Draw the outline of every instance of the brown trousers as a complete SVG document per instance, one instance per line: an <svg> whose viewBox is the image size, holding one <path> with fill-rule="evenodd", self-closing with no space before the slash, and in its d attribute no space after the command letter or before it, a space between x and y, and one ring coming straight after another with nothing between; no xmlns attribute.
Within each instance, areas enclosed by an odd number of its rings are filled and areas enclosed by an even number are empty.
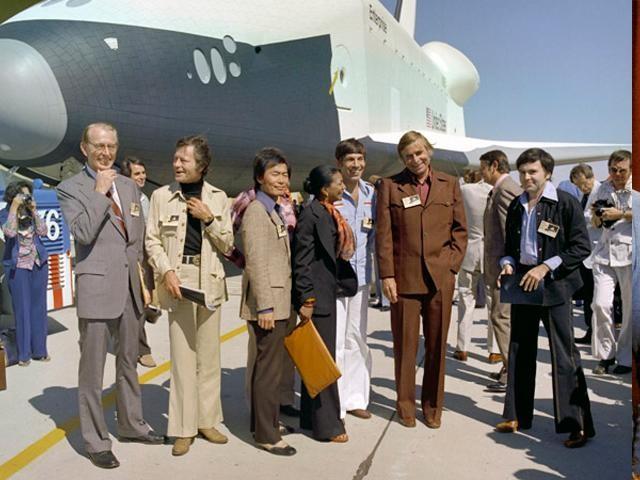
<svg viewBox="0 0 640 480"><path fill-rule="evenodd" d="M287 332L288 319L275 321L275 327L271 330L264 330L259 326L257 321L251 321L247 322L254 333L256 345L256 356L252 367L251 386L251 431L255 433L255 442L265 444L276 444L282 439L279 430L280 384L285 359L288 355L284 346L284 338Z"/></svg>
<svg viewBox="0 0 640 480"><path fill-rule="evenodd" d="M394 347L394 357L397 398L397 412L402 419L415 418L416 362L420 332L420 318L422 315L425 354L423 382L421 396L421 403L424 416L429 420L439 422L441 418L444 396L445 357L447 345L447 338L451 315L451 307L455 278L452 274L450 279L441 285L441 289L433 293L421 295L398 295L398 301L391 305L391 323Z"/></svg>

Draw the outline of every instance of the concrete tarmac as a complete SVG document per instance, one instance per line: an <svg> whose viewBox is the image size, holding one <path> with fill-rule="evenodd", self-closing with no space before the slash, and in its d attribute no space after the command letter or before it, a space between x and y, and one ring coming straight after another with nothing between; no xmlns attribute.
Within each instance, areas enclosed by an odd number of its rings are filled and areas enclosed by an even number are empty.
<svg viewBox="0 0 640 480"><path fill-rule="evenodd" d="M499 434L493 428L501 419L504 395L484 392L489 373L499 368L488 363L485 345L487 309L475 309L469 360L463 363L452 358L457 330L455 306L449 335L445 406L441 430L430 430L421 422L412 430L399 424L394 413L393 351L388 314L370 308L368 338L373 357L371 405L372 419L362 420L348 415L345 425L351 441L345 444L319 443L298 428L297 419L282 417L285 422L296 427L296 432L284 438L299 451L294 457L276 457L254 447L249 429L249 410L244 395L244 379L248 336L239 317L239 277L229 278L231 300L223 306L221 334L227 334L222 345L222 397L225 420L221 430L230 436L227 445L214 445L197 438L187 456L171 457L171 446L149 446L117 442L113 401L109 396L115 375L114 357L109 355L105 371L106 416L113 438L113 450L122 467L109 471L96 469L84 455L77 423L77 391L78 335L75 308L50 313L49 363L32 362L30 366L8 368L8 390L0 393L0 478L31 479L174 479L213 478L236 479L362 479L373 480L438 478L473 479L626 479L630 477L631 413L630 376L595 376L590 372L596 363L587 347L580 347L598 436L581 449L569 450L561 445L566 436L554 433L549 346L541 325L536 386L536 409L533 428L525 433ZM155 325L147 325L148 339L159 367L151 370L139 367L146 421L159 433L166 433L169 379L168 367L169 351L167 318L164 314ZM576 337L584 334L582 317L575 313ZM421 353L416 363L418 386L422 379Z"/></svg>

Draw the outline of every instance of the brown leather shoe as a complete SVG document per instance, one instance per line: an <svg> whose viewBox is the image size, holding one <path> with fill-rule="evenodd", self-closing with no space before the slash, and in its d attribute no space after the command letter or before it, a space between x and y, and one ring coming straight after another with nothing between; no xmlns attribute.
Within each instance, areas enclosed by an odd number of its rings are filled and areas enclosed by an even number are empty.
<svg viewBox="0 0 640 480"><path fill-rule="evenodd" d="M147 368L153 368L157 366L157 365L151 354L147 354L140 356L138 359L138 363L143 366Z"/></svg>
<svg viewBox="0 0 640 480"><path fill-rule="evenodd" d="M439 429L441 426L441 421L439 420L425 418L425 424L428 428L433 429Z"/></svg>
<svg viewBox="0 0 640 480"><path fill-rule="evenodd" d="M503 358L501 354L499 353L491 353L488 358L488 362L492 364L503 362Z"/></svg>
<svg viewBox="0 0 640 480"><path fill-rule="evenodd" d="M416 420L414 417L410 418L406 418L398 417L399 418L399 422L404 426L408 428L414 428L416 425Z"/></svg>
<svg viewBox="0 0 640 480"><path fill-rule="evenodd" d="M190 447L193 442L193 437L177 437L172 448L172 456L181 456L189 452Z"/></svg>
<svg viewBox="0 0 640 480"><path fill-rule="evenodd" d="M347 411L347 413L361 419L370 419L372 415L371 414L368 410L364 409L353 409L355 410L351 410Z"/></svg>
<svg viewBox="0 0 640 480"><path fill-rule="evenodd" d="M207 440L212 443L219 444L225 444L228 442L228 438L216 429L217 428L212 427L210 428L198 429L199 434Z"/></svg>
<svg viewBox="0 0 640 480"><path fill-rule="evenodd" d="M572 432L569 437L564 443L564 446L568 448L581 448L587 443L588 439L587 435L582 431Z"/></svg>
<svg viewBox="0 0 640 480"><path fill-rule="evenodd" d="M452 356L456 359L463 362L466 362L468 358L468 353L465 351L460 351L456 350L453 354Z"/></svg>
<svg viewBox="0 0 640 480"><path fill-rule="evenodd" d="M519 424L517 420L509 420L498 423L495 428L495 431L501 433L514 433L518 431Z"/></svg>
<svg viewBox="0 0 640 480"><path fill-rule="evenodd" d="M337 443L344 443L348 442L349 438L347 434L348 433L343 433L337 435L330 438L329 439L330 442Z"/></svg>

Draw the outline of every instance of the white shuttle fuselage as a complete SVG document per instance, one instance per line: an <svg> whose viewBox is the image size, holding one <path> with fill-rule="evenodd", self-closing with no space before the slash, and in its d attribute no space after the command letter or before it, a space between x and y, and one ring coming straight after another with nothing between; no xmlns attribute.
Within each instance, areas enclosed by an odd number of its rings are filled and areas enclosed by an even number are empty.
<svg viewBox="0 0 640 480"><path fill-rule="evenodd" d="M274 145L283 149L294 165L294 188L316 164L333 163L333 148L340 139L354 137L364 140L368 148L369 172L385 174L399 170L393 144L408 129L421 130L436 146L435 164L453 174L499 143L465 138L463 106L479 87L479 76L473 64L458 50L438 41L419 46L411 35L406 14L399 24L378 0L275 0L184 0L112 0L108 2L47 0L31 7L0 26L0 163L31 166L56 164L70 157L81 158L77 145L84 125L99 120L112 122L120 131L121 155L136 155L146 160L150 178L161 184L171 180L171 157L176 139L186 134L205 133L214 147L216 183L234 192L245 188L250 182L253 153L262 146ZM581 146L582 159L603 156L610 146ZM567 154L575 145L556 144L556 155Z"/></svg>

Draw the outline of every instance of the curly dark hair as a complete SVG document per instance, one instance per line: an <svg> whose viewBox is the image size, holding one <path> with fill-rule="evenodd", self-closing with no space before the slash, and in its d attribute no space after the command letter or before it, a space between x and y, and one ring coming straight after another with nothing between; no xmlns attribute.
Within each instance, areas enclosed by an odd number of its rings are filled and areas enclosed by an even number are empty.
<svg viewBox="0 0 640 480"><path fill-rule="evenodd" d="M13 182L8 185L5 190L3 199L7 204L7 206L10 206L17 194L22 193L23 188L27 187L30 193L33 193L32 186L29 182L22 180Z"/></svg>

